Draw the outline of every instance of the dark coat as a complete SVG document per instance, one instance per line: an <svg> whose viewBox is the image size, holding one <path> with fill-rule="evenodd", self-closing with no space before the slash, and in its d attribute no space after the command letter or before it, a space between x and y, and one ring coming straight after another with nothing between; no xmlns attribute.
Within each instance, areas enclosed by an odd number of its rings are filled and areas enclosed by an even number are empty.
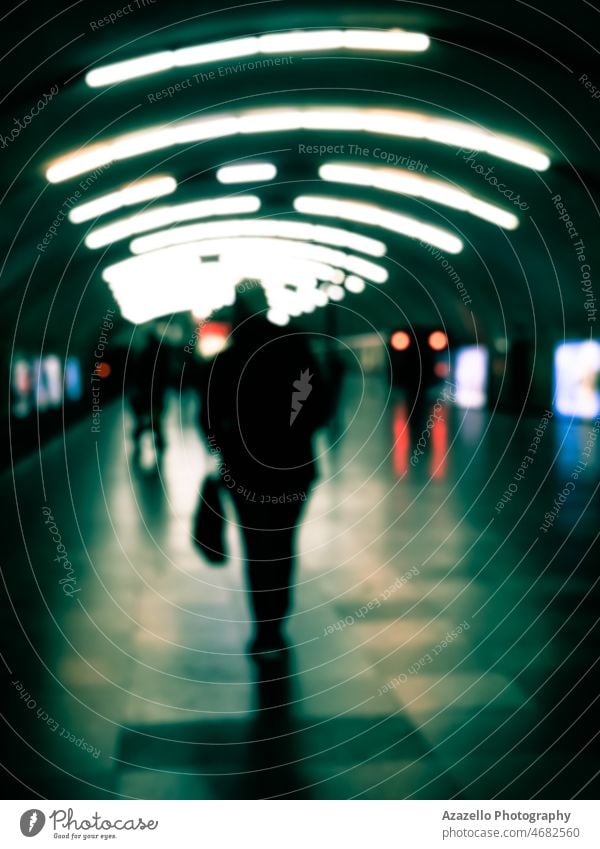
<svg viewBox="0 0 600 849"><path fill-rule="evenodd" d="M303 334L270 325L262 318L252 317L234 335L232 345L222 353L207 367L203 382L201 424L213 453L218 449L232 479L243 486L264 491L289 491L305 488L315 476L315 463L312 442L316 430L324 424L330 413L330 391Z"/></svg>

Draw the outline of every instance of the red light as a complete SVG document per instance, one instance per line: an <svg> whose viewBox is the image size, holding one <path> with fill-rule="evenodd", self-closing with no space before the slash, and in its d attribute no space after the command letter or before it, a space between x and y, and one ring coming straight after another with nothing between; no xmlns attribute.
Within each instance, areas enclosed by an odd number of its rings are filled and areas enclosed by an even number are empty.
<svg viewBox="0 0 600 849"><path fill-rule="evenodd" d="M449 367L448 363L444 362L437 362L434 366L433 370L435 375L440 378L447 377L449 374Z"/></svg>
<svg viewBox="0 0 600 849"><path fill-rule="evenodd" d="M231 324L224 322L211 321L199 325L199 336L216 336L224 338L228 337L231 331Z"/></svg>
<svg viewBox="0 0 600 849"><path fill-rule="evenodd" d="M401 351L406 350L409 346L411 342L409 334L403 331L397 331L392 334L390 342L391 346L394 350Z"/></svg>
<svg viewBox="0 0 600 849"><path fill-rule="evenodd" d="M435 419L431 433L431 444L432 448L431 459L431 475L432 479L444 479L446 471L446 463L448 448L448 429L446 420L441 416Z"/></svg>
<svg viewBox="0 0 600 849"><path fill-rule="evenodd" d="M230 341L231 329L231 325L226 322L208 322L198 327L199 335L199 351L202 357L209 360L226 349Z"/></svg>
<svg viewBox="0 0 600 849"><path fill-rule="evenodd" d="M409 428L405 404L402 402L395 405L393 416L393 434L394 438L393 451L393 465L395 474L400 477L406 474L408 469L409 450L410 446L409 441Z"/></svg>
<svg viewBox="0 0 600 849"><path fill-rule="evenodd" d="M103 379L108 377L111 373L111 368L109 364L105 362L101 362L96 366L95 371L95 375Z"/></svg>
<svg viewBox="0 0 600 849"><path fill-rule="evenodd" d="M429 344L432 349L437 351L442 350L447 346L448 340L446 334L440 331L435 331L430 334L428 340Z"/></svg>

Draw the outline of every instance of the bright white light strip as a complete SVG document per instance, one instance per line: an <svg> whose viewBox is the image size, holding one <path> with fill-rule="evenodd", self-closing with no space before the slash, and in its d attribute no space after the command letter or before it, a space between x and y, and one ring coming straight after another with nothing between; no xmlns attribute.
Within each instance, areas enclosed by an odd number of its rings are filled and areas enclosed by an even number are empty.
<svg viewBox="0 0 600 849"><path fill-rule="evenodd" d="M157 317L175 312L192 310L196 315L208 315L215 310L232 302L235 297L235 284L246 277L255 277L262 280L270 304L284 307L288 314L298 314L316 305L316 281L321 280L329 282L337 278L336 269L326 264L299 259L292 264L283 262L284 258L266 255L246 256L239 253L217 262L199 262L196 252L186 246L130 258L106 268L102 276L108 282L125 318L138 324ZM296 292L287 289L283 283L291 283L298 287Z"/></svg>
<svg viewBox="0 0 600 849"><path fill-rule="evenodd" d="M348 275L345 280L344 284L346 288L349 292L357 294L361 293L366 289L366 285L363 279L357 276L353 275Z"/></svg>
<svg viewBox="0 0 600 849"><path fill-rule="evenodd" d="M294 199L294 207L298 212L310 215L333 217L378 227L423 241L450 253L459 253L463 248L462 241L447 231L435 226L429 225L411 217L394 213L372 204L315 196L304 195Z"/></svg>
<svg viewBox="0 0 600 849"><path fill-rule="evenodd" d="M260 198L253 196L238 196L240 197L210 199L177 205L161 207L125 218L91 231L85 239L86 246L93 249L102 247L144 231L161 228L183 221L222 215L256 212L260 207Z"/></svg>
<svg viewBox="0 0 600 849"><path fill-rule="evenodd" d="M177 187L177 181L172 177L166 176L164 177L152 177L137 181L111 193L99 197L89 202L78 205L69 211L68 219L74 223L81 223L98 217L121 208L173 193Z"/></svg>
<svg viewBox="0 0 600 849"><path fill-rule="evenodd" d="M389 276L387 270L381 266L364 259L322 246L307 242L282 239L237 237L226 239L212 239L186 244L186 249L195 248L198 257L224 256L231 257L241 256L247 262L254 259L274 258L281 267L289 267L290 257L296 257L326 264L366 278L372 282L380 284L386 282ZM345 275L339 270L333 282L343 282Z"/></svg>
<svg viewBox="0 0 600 849"><path fill-rule="evenodd" d="M108 282L124 318L138 324L171 313L191 310L196 316L209 316L214 310L233 303L235 299L235 281L225 276L215 263L207 264L205 273L197 258L181 259L178 263L175 258L166 256L151 263L142 262L142 258L134 258L138 264L132 267L121 267L121 263L104 270L103 277Z"/></svg>
<svg viewBox="0 0 600 849"><path fill-rule="evenodd" d="M299 284L309 279L317 279L332 283L337 277L336 269L326 264L305 259L295 259L293 263L285 262L285 257L278 257L253 255L233 257L229 255L221 261L223 268L238 269L237 279L241 281L245 277L263 279L271 279L277 282Z"/></svg>
<svg viewBox="0 0 600 849"><path fill-rule="evenodd" d="M117 137L110 141L100 142L80 152L68 154L54 161L45 172L49 182L56 183L131 157L181 144L230 137L240 134L304 130L361 132L422 139L471 151L483 152L537 170L546 170L550 165L550 159L539 150L518 140L482 129L468 123L400 110L337 107L333 108L277 109L262 109L250 110L240 115L226 114L216 118L203 118L160 126Z"/></svg>
<svg viewBox="0 0 600 849"><path fill-rule="evenodd" d="M320 280L332 282L338 279L337 269L326 263L300 258L292 264L285 262L285 256L265 254L229 254L219 260L200 262L193 252L170 249L149 255L129 258L106 268L103 272L103 277L107 282L127 288L134 279L161 279L166 290L171 287L173 270L184 277L189 274L195 276L198 286L202 286L204 280L215 271L222 275L232 277L236 282L245 278L254 277L267 281L266 286L272 284L289 283L301 285L311 281ZM168 269L169 277L164 275Z"/></svg>
<svg viewBox="0 0 600 849"><path fill-rule="evenodd" d="M262 219L233 219L231 220L197 224L174 228L134 239L129 246L133 254L140 254L168 247L210 239L242 237L271 237L322 243L336 247L345 248L376 257L384 256L387 249L383 242L351 232L345 229L299 222L291 222Z"/></svg>
<svg viewBox="0 0 600 849"><path fill-rule="evenodd" d="M272 323L278 326L286 326L289 322L289 317L283 310L279 310L272 308L268 310L266 315L267 319Z"/></svg>
<svg viewBox="0 0 600 849"><path fill-rule="evenodd" d="M345 291L343 287L338 285L331 285L326 288L326 293L329 299L338 302L342 300L345 295Z"/></svg>
<svg viewBox="0 0 600 849"><path fill-rule="evenodd" d="M395 30L319 30L297 31L225 40L169 51L163 51L97 68L87 73L85 80L90 87L97 88L165 71L178 67L187 67L245 57L277 53L309 52L317 50L354 50L359 51L378 50L390 52L423 52L430 46L430 40L425 34Z"/></svg>
<svg viewBox="0 0 600 849"><path fill-rule="evenodd" d="M248 182L256 182L272 180L277 175L277 169L272 163L249 163L222 167L217 170L216 175L218 181L223 184L234 184Z"/></svg>
<svg viewBox="0 0 600 849"><path fill-rule="evenodd" d="M415 174L404 169L336 164L325 164L319 168L319 176L325 181L370 187L419 198L423 198L458 210L466 212L504 228L512 230L518 227L519 221L516 216L494 205L478 199L465 190L456 188L441 181Z"/></svg>

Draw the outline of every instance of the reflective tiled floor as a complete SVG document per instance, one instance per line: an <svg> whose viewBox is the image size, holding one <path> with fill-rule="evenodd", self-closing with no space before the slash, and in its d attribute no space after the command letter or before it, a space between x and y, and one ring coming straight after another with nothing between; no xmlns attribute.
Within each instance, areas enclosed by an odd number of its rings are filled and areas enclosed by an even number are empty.
<svg viewBox="0 0 600 849"><path fill-rule="evenodd" d="M230 526L231 563L219 570L206 565L193 550L188 536L197 493L207 460L196 429L193 399L169 405L168 446L159 474L149 475L132 464L127 426L117 402L104 410L99 435L84 421L3 478L4 554L3 657L7 682L2 758L9 795L60 798L530 798L596 797L598 793L596 745L598 680L597 499L600 458L590 425L548 424L524 473L514 478L534 439L542 414L525 418L444 409L438 420L407 421L407 404L374 378L365 388L349 380L337 427L320 439L322 475L302 524L295 614L288 628L294 647L286 663L258 669L243 652L250 633L236 528ZM539 530L552 508L557 512L546 531ZM50 509L56 528L51 533L43 509ZM586 466L573 477L582 456Z"/></svg>

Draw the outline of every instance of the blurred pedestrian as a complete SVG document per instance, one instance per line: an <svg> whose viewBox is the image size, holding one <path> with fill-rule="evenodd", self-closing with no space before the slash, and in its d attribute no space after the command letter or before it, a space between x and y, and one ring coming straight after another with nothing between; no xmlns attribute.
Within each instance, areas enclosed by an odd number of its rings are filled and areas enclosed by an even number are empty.
<svg viewBox="0 0 600 849"><path fill-rule="evenodd" d="M290 608L295 556L295 535L316 471L312 441L315 431L327 421L330 409L327 387L303 333L275 326L258 314L243 319L233 330L228 348L218 355L207 371L203 389L201 423L212 453L219 453L222 484L232 495L242 530L247 560L246 571L256 629L251 648L252 654L277 656L286 649L282 627Z"/></svg>
<svg viewBox="0 0 600 849"><path fill-rule="evenodd" d="M132 349L128 359L126 377L127 396L134 416L133 438L138 448L143 435L148 431L152 436L156 451L161 451L165 445L162 428L162 419L165 403L165 396L169 383L169 373L168 348L160 342L154 333L147 332L140 347Z"/></svg>

